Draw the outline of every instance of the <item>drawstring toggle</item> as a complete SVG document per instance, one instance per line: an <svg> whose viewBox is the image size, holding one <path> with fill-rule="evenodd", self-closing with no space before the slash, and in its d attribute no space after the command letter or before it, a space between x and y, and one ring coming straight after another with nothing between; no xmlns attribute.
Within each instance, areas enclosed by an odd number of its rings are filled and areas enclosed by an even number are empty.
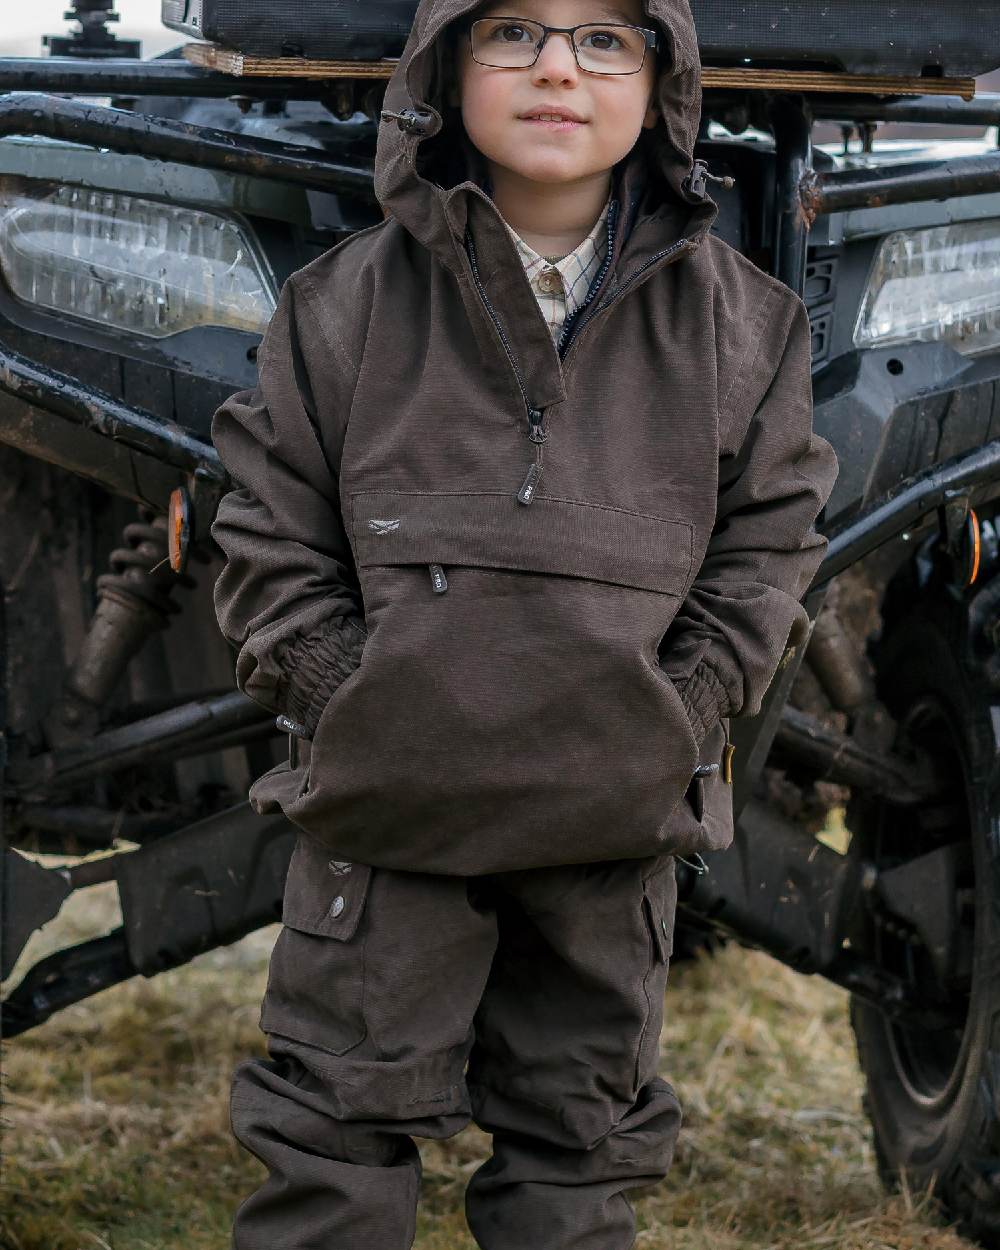
<svg viewBox="0 0 1000 1250"><path fill-rule="evenodd" d="M720 177L709 173L705 162L700 159L695 159L690 174L682 181L682 187L686 193L699 197L704 198L707 192L706 182L714 182L720 184L726 190L732 189L735 185L735 179L729 175Z"/></svg>
<svg viewBox="0 0 1000 1250"><path fill-rule="evenodd" d="M424 110L406 109L398 113L388 110L381 111L380 115L381 121L395 121L402 132L409 134L427 134L433 121L432 114Z"/></svg>

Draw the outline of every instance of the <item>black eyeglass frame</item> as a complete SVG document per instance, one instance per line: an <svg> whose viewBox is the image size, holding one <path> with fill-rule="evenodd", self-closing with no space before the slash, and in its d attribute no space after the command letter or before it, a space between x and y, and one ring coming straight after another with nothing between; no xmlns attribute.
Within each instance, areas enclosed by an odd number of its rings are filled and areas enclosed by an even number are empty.
<svg viewBox="0 0 1000 1250"><path fill-rule="evenodd" d="M577 67L581 72L604 76L628 76L642 71L648 50L658 51L660 43L657 31L625 23L588 22L565 28L548 26L535 20L502 15L496 15L486 18L475 19L469 27L470 52L475 62L488 68L507 68L518 69L529 68L535 64L550 34L567 34ZM592 27L611 30L624 29L636 31L644 36L643 56L638 67L631 71L588 70L580 64L575 38L576 31ZM473 36L475 26L482 22L494 22L498 21L540 27L543 34L536 45L534 59L522 66L497 66L481 61L476 57Z"/></svg>

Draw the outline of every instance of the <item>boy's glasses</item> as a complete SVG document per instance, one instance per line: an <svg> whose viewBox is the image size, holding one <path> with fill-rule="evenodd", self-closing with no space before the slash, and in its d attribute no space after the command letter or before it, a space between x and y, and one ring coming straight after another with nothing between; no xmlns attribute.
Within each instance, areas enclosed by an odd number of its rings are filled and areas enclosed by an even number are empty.
<svg viewBox="0 0 1000 1250"><path fill-rule="evenodd" d="M509 17L492 17L476 20L471 24L470 37L473 60L485 66L500 68L525 68L534 65L550 33L568 35L579 70L597 74L636 74L643 66L647 48L657 49L657 33L653 30L624 24L590 23L567 28L550 27L536 21Z"/></svg>

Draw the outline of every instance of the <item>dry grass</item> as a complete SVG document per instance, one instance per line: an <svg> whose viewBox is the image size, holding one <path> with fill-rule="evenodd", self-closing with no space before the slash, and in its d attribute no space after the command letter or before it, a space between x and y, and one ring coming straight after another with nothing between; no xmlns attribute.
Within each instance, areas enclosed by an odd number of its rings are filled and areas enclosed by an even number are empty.
<svg viewBox="0 0 1000 1250"><path fill-rule="evenodd" d="M6 1047L5 1199L0 1216L1 1250L226 1250L234 1206L262 1179L263 1169L231 1138L228 1122L229 1073L239 1058L264 1049L256 1020L276 925L228 948L208 954L179 970L105 991ZM961 1250L971 1245L941 1223L925 1195L884 1195L877 1182L843 993L822 981L798 976L761 954L728 947L717 956L671 970L661 1069L677 1090L686 1113L674 1167L666 1182L638 1198L638 1250ZM486 1137L472 1128L448 1143L424 1143L425 1181L416 1250L475 1250L461 1213L464 1182L486 1153ZM116 923L113 887L100 886L72 899L62 915L25 953L31 963L50 948L105 930Z"/></svg>

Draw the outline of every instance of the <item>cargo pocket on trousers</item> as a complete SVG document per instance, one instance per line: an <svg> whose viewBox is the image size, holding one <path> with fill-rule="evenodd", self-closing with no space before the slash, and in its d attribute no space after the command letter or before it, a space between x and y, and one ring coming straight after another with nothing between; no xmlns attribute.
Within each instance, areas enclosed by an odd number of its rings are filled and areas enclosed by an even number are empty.
<svg viewBox="0 0 1000 1250"><path fill-rule="evenodd" d="M649 936L649 965L642 983L646 1006L646 1020L640 1036L633 1077L633 1092L637 1097L639 1090L656 1074L659 1038L663 1019L664 994L673 942L673 934L677 895L674 857L668 853L658 857L651 871L643 880L642 910Z"/></svg>
<svg viewBox="0 0 1000 1250"><path fill-rule="evenodd" d="M645 881L643 905L652 938L654 955L662 963L667 963L672 955L677 893L674 858L671 854L662 857L662 866L658 865Z"/></svg>
<svg viewBox="0 0 1000 1250"><path fill-rule="evenodd" d="M282 908L283 927L273 949L260 1018L260 1029L340 1056L357 1045L367 1035L363 1012L365 927L362 922L372 871L369 866L336 859L324 846L300 832L290 861Z"/></svg>

